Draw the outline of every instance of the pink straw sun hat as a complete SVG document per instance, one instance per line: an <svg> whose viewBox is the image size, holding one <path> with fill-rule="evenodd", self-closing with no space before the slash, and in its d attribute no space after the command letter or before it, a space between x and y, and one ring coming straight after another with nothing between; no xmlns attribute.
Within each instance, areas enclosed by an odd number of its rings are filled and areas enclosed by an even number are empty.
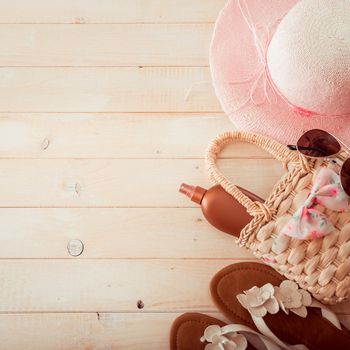
<svg viewBox="0 0 350 350"><path fill-rule="evenodd" d="M323 129L333 134L350 146L350 0L230 0L220 14L216 24L210 51L210 63L214 88L224 110L239 129L256 132L271 136L284 143L295 143L304 131L315 128Z"/></svg>

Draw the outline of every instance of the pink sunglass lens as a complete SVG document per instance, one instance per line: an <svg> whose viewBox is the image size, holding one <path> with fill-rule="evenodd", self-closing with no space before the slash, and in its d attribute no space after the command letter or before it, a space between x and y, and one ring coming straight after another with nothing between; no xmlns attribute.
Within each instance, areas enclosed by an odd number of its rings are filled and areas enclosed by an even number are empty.
<svg viewBox="0 0 350 350"><path fill-rule="evenodd" d="M341 181L342 186L345 192L350 196L350 159L347 159L344 163L341 169L340 175Z"/></svg>

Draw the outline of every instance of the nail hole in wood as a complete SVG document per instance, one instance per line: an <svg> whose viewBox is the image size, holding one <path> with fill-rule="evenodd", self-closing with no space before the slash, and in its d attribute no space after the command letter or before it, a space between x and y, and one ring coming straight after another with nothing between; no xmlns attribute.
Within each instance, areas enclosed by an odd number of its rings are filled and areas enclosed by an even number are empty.
<svg viewBox="0 0 350 350"><path fill-rule="evenodd" d="M142 300L138 300L137 303L137 308L139 309L143 309L144 307L144 302Z"/></svg>

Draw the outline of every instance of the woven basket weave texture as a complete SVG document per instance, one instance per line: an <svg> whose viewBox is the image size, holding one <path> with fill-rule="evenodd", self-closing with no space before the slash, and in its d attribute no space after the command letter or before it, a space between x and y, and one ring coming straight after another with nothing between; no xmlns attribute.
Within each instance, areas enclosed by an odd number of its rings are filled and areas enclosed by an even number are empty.
<svg viewBox="0 0 350 350"><path fill-rule="evenodd" d="M350 291L350 213L335 212L317 205L318 210L324 212L330 219L336 228L332 233L322 238L304 241L278 234L297 209L302 206L310 192L313 180L320 168L328 165L328 160L311 160L304 157L271 139L257 134L242 132L227 132L219 136L211 142L206 155L207 167L212 184L219 184L242 204L253 217L252 221L242 230L237 242L241 246L250 250L257 256L287 278L298 283L300 287L308 291L317 299L326 304L335 304L347 299ZM264 203L253 202L222 174L216 166L216 159L223 148L230 143L249 142L261 147L283 163L287 171L280 181L275 185L271 193Z"/></svg>

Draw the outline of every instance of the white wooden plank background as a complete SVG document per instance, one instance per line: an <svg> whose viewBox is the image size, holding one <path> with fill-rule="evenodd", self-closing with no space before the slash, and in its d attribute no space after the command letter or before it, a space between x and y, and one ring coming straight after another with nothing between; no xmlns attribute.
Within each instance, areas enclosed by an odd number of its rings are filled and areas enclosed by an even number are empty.
<svg viewBox="0 0 350 350"><path fill-rule="evenodd" d="M5 159L0 161L0 193L0 207L138 207L194 207L194 203L178 193L179 185L182 180L207 186L204 161L200 159L65 159ZM277 161L270 159L225 159L218 162L222 169L242 187L248 187L262 197L267 196L273 185L283 173L282 167ZM259 177L249 170L260 165Z"/></svg>
<svg viewBox="0 0 350 350"><path fill-rule="evenodd" d="M134 0L130 1L114 0L73 0L69 1L53 0L48 1L42 0L31 0L30 2L18 0L1 0L2 10L0 13L0 22L5 23L76 23L74 24L90 23L188 23L198 22L202 23L215 21L217 14L224 5L226 0L178 0L174 1L168 0Z"/></svg>
<svg viewBox="0 0 350 350"><path fill-rule="evenodd" d="M33 68L23 67L0 68L0 110L6 112L146 112L220 112L220 107L208 82L210 78L209 68L205 67L87 67L79 68L37 67ZM188 91L192 89L191 95L187 98ZM205 84L194 85L199 82L205 82Z"/></svg>
<svg viewBox="0 0 350 350"><path fill-rule="evenodd" d="M215 135L233 127L222 111L211 87L208 63L208 51L214 20L226 0L51 0L0 0L0 187L0 322L1 350L33 349L81 349L90 350L113 349L167 349L170 322L182 312L195 310L210 313L220 318L210 299L208 285L211 275L229 263L253 258L251 254L236 247L232 238L219 232L208 225L197 208L177 192L182 181L208 186L203 157L208 141ZM220 162L222 169L237 183L265 197L282 172L281 166L268 155L252 146L237 145L223 152ZM84 244L84 253L75 259L68 254L67 245L71 239L80 239ZM345 322L349 322L350 304L335 307ZM138 301L144 302L144 308L138 309Z"/></svg>
<svg viewBox="0 0 350 350"><path fill-rule="evenodd" d="M205 66L208 62L208 47L213 24L107 24L78 26L74 25L60 25L54 24L36 25L16 24L12 25L0 24L0 37L2 44L0 48L0 54L3 58L1 62L5 66L136 66L140 65L147 66ZM16 50L16 57L10 54Z"/></svg>
<svg viewBox="0 0 350 350"><path fill-rule="evenodd" d="M1 125L0 134L0 154L2 158L128 158L177 158L181 159L196 158L202 158L209 140L215 135L230 129L232 125L224 114L216 113L167 114L163 113L143 114L110 113L74 114L59 113L53 114L24 113L20 114L12 113L1 113L0 118ZM270 155L255 147L244 143L244 145L228 147L221 153L220 158L270 158ZM76 131L76 125L79 125L79 137Z"/></svg>

